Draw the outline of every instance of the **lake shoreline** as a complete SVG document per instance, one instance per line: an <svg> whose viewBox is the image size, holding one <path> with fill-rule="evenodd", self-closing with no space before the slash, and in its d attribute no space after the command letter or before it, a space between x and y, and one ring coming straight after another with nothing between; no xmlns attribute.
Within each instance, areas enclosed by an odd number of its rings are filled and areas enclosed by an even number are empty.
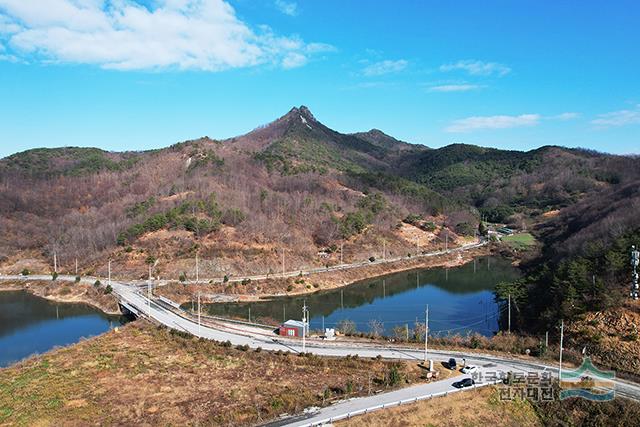
<svg viewBox="0 0 640 427"><path fill-rule="evenodd" d="M237 292L239 283L221 288L221 284L191 284L171 283L156 289L156 293L181 304L192 301L192 297L200 291L203 301L209 303L229 303L220 299L221 295L234 298L235 302L262 302L283 297L296 297L343 288L365 280L374 280L388 275L421 269L450 268L462 266L470 262L475 258L495 254L497 249L489 245L464 251L428 257L421 257L409 258L382 264L378 264L345 270L337 270L306 275L299 278L273 279L251 282L248 286L252 286L255 293ZM258 287L257 283L263 286ZM303 283L299 283L301 278Z"/></svg>
<svg viewBox="0 0 640 427"><path fill-rule="evenodd" d="M35 296L54 302L68 304L84 304L99 310L105 314L111 316L121 315L117 299L112 294L105 294L87 284L53 281L47 282L35 280L31 281L27 280L22 281L4 282L0 283L0 292L17 291L25 291Z"/></svg>
<svg viewBox="0 0 640 427"><path fill-rule="evenodd" d="M310 329L321 332L327 327L336 329L346 334L383 335L407 340L406 334L413 336L416 325L425 323L425 306L431 305L430 329L432 336L436 337L459 333L465 335L469 332L491 337L500 329L500 314L506 310L505 305L496 300L494 290L497 283L516 280L521 276L520 270L514 266L512 260L501 256L481 256L461 266L409 270L366 279L342 288L323 290L307 295L277 297L266 300L219 303L205 303L203 312L208 315L276 326L289 319L298 319L304 304L310 309ZM181 306L187 310L195 310L194 305L187 303Z"/></svg>

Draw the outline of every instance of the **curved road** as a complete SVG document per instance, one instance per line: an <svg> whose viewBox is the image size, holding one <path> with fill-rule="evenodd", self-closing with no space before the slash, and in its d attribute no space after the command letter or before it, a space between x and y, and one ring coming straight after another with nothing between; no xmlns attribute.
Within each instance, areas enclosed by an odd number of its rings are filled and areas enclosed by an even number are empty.
<svg viewBox="0 0 640 427"><path fill-rule="evenodd" d="M247 345L252 348L260 347L265 350L303 352L302 344L299 339L289 339L266 333L255 328L245 327L219 322L199 325L197 321L161 302L149 299L136 287L120 282L111 281L114 292L121 300L136 309L143 315L170 328L186 332L196 336L218 341L229 341L234 345ZM450 379L410 387L392 392L364 398L353 399L312 412L305 416L281 421L279 425L307 426L311 425L376 405L389 404L402 400L411 399L433 393L458 391L451 385L454 380ZM558 367L513 358L499 357L494 355L435 350L430 350L428 356L434 363L446 361L452 356L459 360L465 357L467 364L477 365L482 373L497 372L547 373L557 375ZM314 340L309 340L304 351L323 356L339 356L356 355L369 358L379 356L383 358L422 361L425 352L411 348L389 347L348 342L330 342ZM615 381L616 393L625 397L640 400L640 385L617 379ZM0 280L51 280L51 276L0 276ZM76 277L66 276L59 276L57 280L74 281ZM82 282L93 283L95 278L85 278Z"/></svg>

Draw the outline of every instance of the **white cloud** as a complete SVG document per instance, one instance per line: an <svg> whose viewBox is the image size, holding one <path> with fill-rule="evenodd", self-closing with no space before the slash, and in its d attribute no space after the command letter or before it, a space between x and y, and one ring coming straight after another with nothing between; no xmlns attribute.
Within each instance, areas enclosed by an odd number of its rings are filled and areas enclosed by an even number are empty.
<svg viewBox="0 0 640 427"><path fill-rule="evenodd" d="M296 16L298 12L297 6L298 8L297 2L291 1L279 0L275 0L275 5L278 10L284 14L291 16Z"/></svg>
<svg viewBox="0 0 640 427"><path fill-rule="evenodd" d="M4 53L6 52L6 48L1 42L0 45L0 61L17 62L18 62L18 60L15 56L8 54Z"/></svg>
<svg viewBox="0 0 640 427"><path fill-rule="evenodd" d="M487 116L475 116L453 121L445 130L448 132L457 133L467 132L476 130L489 129L502 129L526 126L533 126L539 124L541 116L537 114L524 114L516 116L505 115Z"/></svg>
<svg viewBox="0 0 640 427"><path fill-rule="evenodd" d="M285 57L282 62L282 66L287 69L299 67L305 65L307 62L307 57L304 55L296 52L292 52Z"/></svg>
<svg viewBox="0 0 640 427"><path fill-rule="evenodd" d="M41 2L29 2L22 0L0 0L0 35L4 30L14 55L31 55L40 60L76 63L94 64L107 68L124 70L173 68L218 71L232 68L271 64L289 68L304 65L312 54L332 50L331 46L319 43L308 44L297 37L278 36L269 27L261 26L254 30L236 16L235 10L224 0L157 0L152 8L146 8L130 0L48 0L45 8Z"/></svg>
<svg viewBox="0 0 640 427"><path fill-rule="evenodd" d="M5 16L0 13L0 35L5 34L10 34L16 32L20 30L20 26L18 25L14 22L10 18Z"/></svg>
<svg viewBox="0 0 640 427"><path fill-rule="evenodd" d="M446 64L441 65L439 69L443 72L463 70L472 75L480 75L487 76L492 75L503 76L509 73L511 69L505 65L493 62L485 62L477 60L461 60L454 63Z"/></svg>
<svg viewBox="0 0 640 427"><path fill-rule="evenodd" d="M581 114L574 112L564 112L566 113L557 114L559 115L548 117L551 119L563 121L566 121L576 119L581 116L579 115Z"/></svg>
<svg viewBox="0 0 640 427"><path fill-rule="evenodd" d="M482 85L470 84L446 84L442 85L432 86L427 89L428 92L462 92L475 90L486 87Z"/></svg>
<svg viewBox="0 0 640 427"><path fill-rule="evenodd" d="M369 65L363 69L363 74L366 76L378 76L391 73L399 72L405 69L408 65L408 61L400 59L402 60L386 60L374 63Z"/></svg>
<svg viewBox="0 0 640 427"><path fill-rule="evenodd" d="M595 119L590 122L597 127L601 128L623 126L633 124L640 124L640 104L637 104L634 109L626 110L621 110L598 115L596 119Z"/></svg>

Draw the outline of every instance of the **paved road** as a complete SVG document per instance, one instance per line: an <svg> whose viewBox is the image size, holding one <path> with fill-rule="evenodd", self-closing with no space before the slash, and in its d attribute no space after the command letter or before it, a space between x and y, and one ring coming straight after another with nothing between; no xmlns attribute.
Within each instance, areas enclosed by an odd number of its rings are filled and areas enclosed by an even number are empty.
<svg viewBox="0 0 640 427"><path fill-rule="evenodd" d="M252 348L260 347L264 350L302 352L302 343L298 340L280 337L235 324L227 324L220 322L199 325L197 321L188 318L186 314L179 314L165 305L154 300L149 300L138 288L124 283L112 281L113 292L121 299L155 321L171 328L189 333L196 336L219 341L229 341L234 345L247 345ZM403 399L412 399L426 394L455 390L452 386L453 380L443 380L432 383L408 388L394 392L349 401L323 409L303 420L289 420L295 425L305 425L361 409L374 402L379 405ZM424 357L424 352L416 349L363 344L351 342L326 342L309 340L304 351L323 356L336 356L357 355L361 357L375 357L379 355L383 358L422 361ZM507 372L550 372L557 375L557 367L522 360L483 354L433 350L427 355L437 363L453 357L459 360L465 357L467 364L479 365L482 371ZM640 401L640 385L622 380L615 380L617 394ZM51 276L0 276L0 280L50 280ZM76 278L61 275L57 280L72 281ZM84 282L93 283L94 278L84 278Z"/></svg>
<svg viewBox="0 0 640 427"><path fill-rule="evenodd" d="M286 278L297 277L301 275L306 276L312 274L354 269L373 265L377 265L409 260L416 258L426 258L462 252L473 249L482 247L488 244L488 241L481 241L476 243L471 243L450 249L425 253L421 253L408 257L408 256L379 259L372 261L364 261L346 264L342 264L325 267L320 267L309 269L301 269L280 273L246 276L232 276L228 278L228 282L241 282L245 280L250 280L254 281L265 280L269 278ZM200 278L197 283L223 282L225 278ZM172 281L163 280L157 283L158 286L164 286ZM135 283L143 283L141 280ZM196 283L194 280L190 283Z"/></svg>
<svg viewBox="0 0 640 427"><path fill-rule="evenodd" d="M413 403L418 399L422 400L430 395L441 396L470 389L458 389L452 386L452 383L468 376L463 376L458 378L413 386L377 395L360 398L351 399L317 410L311 411L304 415L281 420L267 424L268 427L285 426L298 427L329 424L337 420L357 415L376 410L397 406L398 402L407 403ZM478 385L473 388L483 387L491 384L487 382Z"/></svg>

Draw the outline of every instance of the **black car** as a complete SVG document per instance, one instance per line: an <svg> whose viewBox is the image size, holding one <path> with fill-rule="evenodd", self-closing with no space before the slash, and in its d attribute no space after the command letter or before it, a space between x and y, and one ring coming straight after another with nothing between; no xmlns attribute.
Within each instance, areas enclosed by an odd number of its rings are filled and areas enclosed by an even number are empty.
<svg viewBox="0 0 640 427"><path fill-rule="evenodd" d="M455 370L457 366L456 361L454 358L450 358L448 362L448 368L451 370Z"/></svg>
<svg viewBox="0 0 640 427"><path fill-rule="evenodd" d="M462 388L474 386L475 382L472 378L466 378L462 380L454 383L453 382L453 386L457 388Z"/></svg>

